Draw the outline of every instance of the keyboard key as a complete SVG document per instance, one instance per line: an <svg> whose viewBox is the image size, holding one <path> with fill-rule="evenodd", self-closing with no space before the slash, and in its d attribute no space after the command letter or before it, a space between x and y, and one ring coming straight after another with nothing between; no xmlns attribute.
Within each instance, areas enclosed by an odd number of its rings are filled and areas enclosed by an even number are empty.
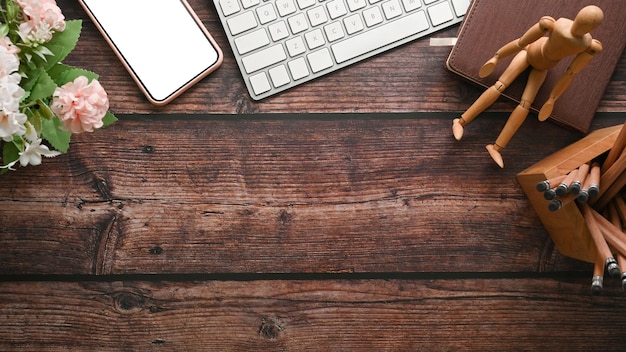
<svg viewBox="0 0 626 352"><path fill-rule="evenodd" d="M309 49L315 49L325 44L325 42L323 34L321 30L322 29L316 29L312 31L305 34L305 38Z"/></svg>
<svg viewBox="0 0 626 352"><path fill-rule="evenodd" d="M325 32L329 42L332 42L337 40L343 38L345 34L344 33L343 28L340 22L334 22L324 27Z"/></svg>
<svg viewBox="0 0 626 352"><path fill-rule="evenodd" d="M403 39L425 30L429 28L424 11L418 11L399 19L374 28L368 32L362 33L338 43L331 45L334 57L338 63L344 62L370 52L384 46Z"/></svg>
<svg viewBox="0 0 626 352"><path fill-rule="evenodd" d="M313 26L314 27L324 23L328 20L326 13L323 6L319 6L307 11L307 13L312 27Z"/></svg>
<svg viewBox="0 0 626 352"><path fill-rule="evenodd" d="M259 48L271 43L265 29L261 28L259 29L244 35L236 38L234 41L239 54L245 54Z"/></svg>
<svg viewBox="0 0 626 352"><path fill-rule="evenodd" d="M261 94L266 92L270 90L271 88L269 81L265 72L261 72L261 73L254 75L250 77L250 82L255 93L256 94Z"/></svg>
<svg viewBox="0 0 626 352"><path fill-rule="evenodd" d="M304 58L300 57L288 63L288 66L294 80L298 80L303 78L309 75L310 73Z"/></svg>
<svg viewBox="0 0 626 352"><path fill-rule="evenodd" d="M295 4L293 0L276 0L276 6L278 10L279 16L284 17L293 13L297 11L296 5Z"/></svg>
<svg viewBox="0 0 626 352"><path fill-rule="evenodd" d="M406 12L410 12L421 7L421 3L420 0L402 0L402 5L403 3Z"/></svg>
<svg viewBox="0 0 626 352"><path fill-rule="evenodd" d="M383 11L387 19L391 19L399 16L402 15L402 10L400 6L400 4L398 0L392 0L386 2L382 4Z"/></svg>
<svg viewBox="0 0 626 352"><path fill-rule="evenodd" d="M371 27L382 22L383 21L382 14L379 7L371 7L362 12L365 20L366 26Z"/></svg>
<svg viewBox="0 0 626 352"><path fill-rule="evenodd" d="M330 54L329 50L326 48L319 50L308 55L307 54L307 58L311 67L311 70L315 73L319 72L332 66L333 65L333 61Z"/></svg>
<svg viewBox="0 0 626 352"><path fill-rule="evenodd" d="M449 21L450 21L454 18L450 6L447 2L443 2L432 6L428 8L428 13L434 26L437 26Z"/></svg>
<svg viewBox="0 0 626 352"><path fill-rule="evenodd" d="M239 4L237 0L220 0L220 6L224 15L225 16L229 16L240 11L240 9Z"/></svg>
<svg viewBox="0 0 626 352"><path fill-rule="evenodd" d="M241 61L247 73L252 73L282 61L287 58L286 54L281 44L277 44L264 49L253 53L248 56L243 57Z"/></svg>
<svg viewBox="0 0 626 352"><path fill-rule="evenodd" d="M298 5L300 9L305 9L316 4L316 0L297 0Z"/></svg>
<svg viewBox="0 0 626 352"><path fill-rule="evenodd" d="M303 39L299 36L288 40L285 42L288 52L291 57L294 57L303 53L307 50L306 49Z"/></svg>
<svg viewBox="0 0 626 352"><path fill-rule="evenodd" d="M289 18L288 17L288 22L290 27L293 34L297 34L304 31L308 28L308 24L305 16L304 13L300 13L296 15Z"/></svg>
<svg viewBox="0 0 626 352"><path fill-rule="evenodd" d="M285 22L284 21L280 21L267 26L273 41L278 41L285 38L289 36L289 33Z"/></svg>
<svg viewBox="0 0 626 352"><path fill-rule="evenodd" d="M257 14L262 25L270 22L276 19L277 17L274 7L272 3L268 3L268 4L262 6L256 9L257 13Z"/></svg>
<svg viewBox="0 0 626 352"><path fill-rule="evenodd" d="M333 19L339 18L347 13L347 9L346 8L343 0L332 0L326 4L329 14L330 18Z"/></svg>
<svg viewBox="0 0 626 352"><path fill-rule="evenodd" d="M365 0L347 0L348 6L348 7L352 13L353 12L365 7L367 5Z"/></svg>
<svg viewBox="0 0 626 352"><path fill-rule="evenodd" d="M259 4L260 2L260 0L241 0L241 2L243 6L244 9L247 9L254 6Z"/></svg>
<svg viewBox="0 0 626 352"><path fill-rule="evenodd" d="M245 12L241 14L231 18L227 20L227 23L229 30L232 35L236 35L244 32L250 29L254 28L258 25L255 17L253 12Z"/></svg>
<svg viewBox="0 0 626 352"><path fill-rule="evenodd" d="M470 4L470 0L452 0L452 4L456 15L458 17L464 16Z"/></svg>
<svg viewBox="0 0 626 352"><path fill-rule="evenodd" d="M364 29L363 22L362 24L361 16L358 14L354 14L344 19L344 24L346 28L346 30L348 34L352 34L360 31Z"/></svg>
<svg viewBox="0 0 626 352"><path fill-rule="evenodd" d="M290 80L289 75L285 66L284 65L280 65L272 68L268 71L272 82L275 87L280 87L289 83L290 83Z"/></svg>

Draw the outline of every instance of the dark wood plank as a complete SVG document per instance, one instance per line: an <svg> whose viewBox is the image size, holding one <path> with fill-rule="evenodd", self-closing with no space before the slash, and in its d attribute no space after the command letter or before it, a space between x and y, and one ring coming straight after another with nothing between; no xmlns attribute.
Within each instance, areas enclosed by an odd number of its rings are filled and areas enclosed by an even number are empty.
<svg viewBox="0 0 626 352"><path fill-rule="evenodd" d="M220 69L166 107L150 106L92 25L87 20L77 48L65 62L96 71L109 93L112 111L120 115L120 122L98 133L75 136L69 154L0 177L0 342L0 350L97 351L142 350L228 351L233 350L568 350L624 350L625 302L619 280L607 278L604 295L590 296L591 265L559 256L513 176L519 171L581 136L550 123L538 123L532 114L505 151L506 170L499 170L484 152L484 145L493 141L505 119L505 114L486 114L473 123L460 144L449 135L452 113L465 110L482 91L450 75L442 65L450 48L430 46L426 38L264 101L250 101L210 0L188 0L225 51L226 60ZM623 56L599 106L599 112L614 112L596 117L594 128L623 123L626 60ZM67 18L86 18L76 1L59 0ZM409 115L390 117L359 115L319 116L312 113L405 112ZM513 104L500 99L489 112L511 112ZM251 116L255 113L301 113L297 116L275 115ZM455 27L434 36L455 36Z"/></svg>
<svg viewBox="0 0 626 352"><path fill-rule="evenodd" d="M190 3L224 51L225 60L222 66L208 78L167 106L158 108L150 105L138 90L114 55L79 6L73 0L59 0L59 4L67 17L84 19L83 33L75 51L66 59L66 63L84 67L100 74L102 83L109 93L112 110L117 113L208 113L297 112L363 112L464 111L482 91L448 73L443 65L451 47L431 46L428 38L411 43L341 71L268 99L258 102L250 100L211 0L189 0ZM626 111L626 105L623 94L626 78L626 58L622 57L614 76L599 107L598 111ZM514 105L502 99L492 107L491 111L511 111ZM454 37L458 26L433 35L437 37ZM164 43L164 48L170 48L172 44ZM155 52L165 49L155 47Z"/></svg>
<svg viewBox="0 0 626 352"><path fill-rule="evenodd" d="M490 350L596 351L623 350L626 304L620 288L609 285L602 296L589 296L586 278L539 279L458 279L444 280L396 280L262 281L136 282L25 282L0 285L0 350L86 351L152 350L185 351L268 351L282 350L305 351L391 351Z"/></svg>
<svg viewBox="0 0 626 352"><path fill-rule="evenodd" d="M515 179L516 173L579 137L556 126L529 120L503 154L509 167L500 170L484 151L487 130L497 133L498 115L488 116L472 125L461 144L450 137L450 114L410 115L393 118L383 115L329 117L275 116L251 118L204 116L199 118L167 117L150 121L128 119L95 134L76 136L68 154L48 161L42 167L21 169L0 178L0 206L3 210L0 240L4 251L0 273L86 273L303 272L526 271L571 270L578 265L553 257L552 244ZM597 121L610 126L624 121L617 113ZM535 138L546 142L539 146L526 143Z"/></svg>

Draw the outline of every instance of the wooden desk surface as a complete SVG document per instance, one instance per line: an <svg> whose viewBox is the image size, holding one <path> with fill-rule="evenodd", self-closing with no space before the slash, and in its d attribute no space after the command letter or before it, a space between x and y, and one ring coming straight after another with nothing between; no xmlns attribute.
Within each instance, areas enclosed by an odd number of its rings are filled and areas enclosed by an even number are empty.
<svg viewBox="0 0 626 352"><path fill-rule="evenodd" d="M225 61L219 70L164 108L149 105L90 22L85 22L79 45L66 61L99 73L119 122L95 133L75 136L69 154L0 177L0 350L64 350L270 351L515 350L621 350L626 342L626 297L617 278L607 278L602 296L590 295L591 265L559 255L516 181L515 174L582 136L549 122L541 123L531 114L504 152L506 168L501 170L490 159L483 147L494 140L514 105L502 99L468 127L462 143L451 138L451 119L471 104L482 91L452 76L443 66L449 47L432 47L426 38L261 102L249 99L211 1L189 0L224 50ZM626 55L622 58L592 124L594 129L623 123L626 110ZM74 0L58 1L67 18L86 18ZM457 27L434 36L454 37ZM176 43L163 43L169 51Z"/></svg>

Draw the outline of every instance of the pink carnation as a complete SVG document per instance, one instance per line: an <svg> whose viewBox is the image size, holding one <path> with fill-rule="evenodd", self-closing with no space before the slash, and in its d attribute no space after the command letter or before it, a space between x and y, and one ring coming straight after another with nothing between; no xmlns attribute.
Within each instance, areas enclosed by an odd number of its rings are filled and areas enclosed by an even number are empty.
<svg viewBox="0 0 626 352"><path fill-rule="evenodd" d="M62 32L66 25L64 16L54 0L17 0L17 2L23 10L27 21L20 24L19 33L23 40L27 41L42 42L46 42L50 40L53 32Z"/></svg>
<svg viewBox="0 0 626 352"><path fill-rule="evenodd" d="M58 117L63 121L65 129L73 133L92 132L96 129L103 126L103 118L107 112L109 107L109 102L106 92L97 80L93 80L90 84L85 76L79 76L75 80L55 89L51 108Z"/></svg>

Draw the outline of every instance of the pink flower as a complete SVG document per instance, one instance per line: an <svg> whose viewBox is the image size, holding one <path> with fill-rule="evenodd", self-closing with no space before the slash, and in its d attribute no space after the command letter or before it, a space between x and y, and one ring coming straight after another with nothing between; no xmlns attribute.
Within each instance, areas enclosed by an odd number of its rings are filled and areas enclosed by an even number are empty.
<svg viewBox="0 0 626 352"><path fill-rule="evenodd" d="M32 42L41 43L49 41L52 37L52 32L62 32L65 28L65 18L60 9L57 5L55 0L17 0L17 2L24 12L26 21L19 25L19 33L23 40L27 42Z"/></svg>
<svg viewBox="0 0 626 352"><path fill-rule="evenodd" d="M92 132L96 129L103 126L103 118L107 112L109 107L109 103L107 95L105 91L98 81L94 79L90 84L85 76L79 76L75 80L55 89L51 108L56 115L63 121L65 129L73 133Z"/></svg>
<svg viewBox="0 0 626 352"><path fill-rule="evenodd" d="M0 38L0 47L2 47L6 49L6 53L9 54L17 54L21 51L20 50L16 45L14 45L8 37L4 37Z"/></svg>

